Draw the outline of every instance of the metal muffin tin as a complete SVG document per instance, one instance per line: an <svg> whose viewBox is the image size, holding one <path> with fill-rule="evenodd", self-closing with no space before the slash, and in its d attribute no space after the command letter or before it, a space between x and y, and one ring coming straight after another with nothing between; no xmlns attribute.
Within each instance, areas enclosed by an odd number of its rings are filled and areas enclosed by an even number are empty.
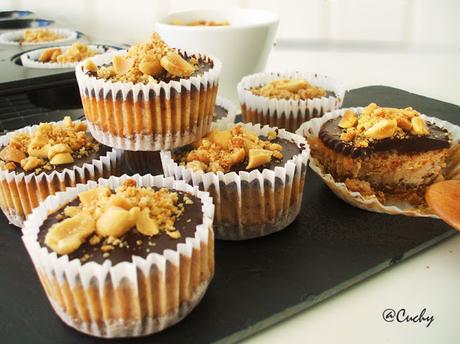
<svg viewBox="0 0 460 344"><path fill-rule="evenodd" d="M74 68L46 69L29 68L22 66L20 55L31 50L59 45L73 44L70 42L50 42L49 44L31 47L25 46L0 44L0 96L0 133L44 121L50 121L62 119L63 115L68 114L75 118L82 116L82 107L78 87L75 76ZM30 11L0 11L0 26L4 23L16 22L19 26L27 22L36 27L62 28L67 27L64 23L46 18L38 18ZM78 31L77 40L86 44L106 45L118 49L126 48L127 46L108 42L90 42L84 34ZM0 30L0 33L6 32L11 30Z"/></svg>

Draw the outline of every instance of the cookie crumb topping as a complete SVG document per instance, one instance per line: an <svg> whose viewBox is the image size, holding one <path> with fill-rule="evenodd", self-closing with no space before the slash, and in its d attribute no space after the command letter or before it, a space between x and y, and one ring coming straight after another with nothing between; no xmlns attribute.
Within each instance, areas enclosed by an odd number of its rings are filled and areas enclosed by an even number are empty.
<svg viewBox="0 0 460 344"><path fill-rule="evenodd" d="M282 79L278 80L274 80L263 86L251 88L250 91L256 95L270 98L281 99L306 100L325 96L327 92L324 88L315 86L303 79Z"/></svg>
<svg viewBox="0 0 460 344"><path fill-rule="evenodd" d="M96 55L96 51L91 49L86 45L80 42L76 42L63 52L61 48L57 47L47 49L42 52L39 56L38 61L44 63L68 63L81 61L89 57Z"/></svg>
<svg viewBox="0 0 460 344"><path fill-rule="evenodd" d="M145 236L147 240L163 232L173 239L178 239L182 236L175 226L176 219L182 215L184 210L184 204L179 201L178 193L165 188L155 190L149 187L137 187L135 180L127 180L113 192L107 187L102 186L88 190L79 194L80 205L76 206L66 206L63 211L64 218L51 227L45 237L45 244L53 251L61 255L74 253L87 239L92 246L102 243L100 249L107 254L103 257L108 257L113 249L127 245L123 238L127 232L134 229ZM150 246L155 246L154 242L147 241ZM137 245L141 245L143 240L138 240Z"/></svg>
<svg viewBox="0 0 460 344"><path fill-rule="evenodd" d="M38 28L36 29L28 29L24 30L22 40L21 38L20 43L30 43L49 42L58 40L64 38L64 36L60 35L49 29Z"/></svg>
<svg viewBox="0 0 460 344"><path fill-rule="evenodd" d="M253 169L283 158L282 147L280 144L272 142L277 138L277 131L270 131L267 136L267 140L262 140L255 132L249 131L240 125L236 125L232 129L226 130L213 130L205 137L193 144L194 149L185 154L179 155L175 157L180 164L195 171L201 170L207 172L229 172L233 166L244 163L247 159L246 169Z"/></svg>
<svg viewBox="0 0 460 344"><path fill-rule="evenodd" d="M13 136L7 146L0 151L0 169L4 170L13 171L21 167L25 172L34 171L38 174L44 170L52 170L57 166L73 163L76 159L80 159L100 150L100 144L91 137L87 132L87 127L84 122L72 121L70 117L66 116L61 124L51 123L41 123L32 134L24 133L18 133Z"/></svg>
<svg viewBox="0 0 460 344"><path fill-rule="evenodd" d="M420 113L410 107L402 109L386 107L380 107L374 103L370 103L359 115L351 110L346 110L338 125L343 130L340 138L342 141L351 142L356 147L367 147L372 140L380 140L394 137L403 138L410 135L425 136L430 134L429 129L424 119L420 117Z"/></svg>
<svg viewBox="0 0 460 344"><path fill-rule="evenodd" d="M95 73L97 78L106 80L149 84L158 82L157 78L162 77L189 77L195 72L198 61L194 58L186 59L163 41L157 33L154 33L148 42L134 45L129 49L126 55L115 55L110 65L97 66L95 71L91 60L85 64L86 70L89 72Z"/></svg>

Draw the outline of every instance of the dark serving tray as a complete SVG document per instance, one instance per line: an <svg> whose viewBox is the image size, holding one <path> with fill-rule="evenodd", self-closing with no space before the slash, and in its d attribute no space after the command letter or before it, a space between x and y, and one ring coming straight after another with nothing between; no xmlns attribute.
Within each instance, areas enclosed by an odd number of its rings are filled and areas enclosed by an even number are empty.
<svg viewBox="0 0 460 344"><path fill-rule="evenodd" d="M439 242L456 232L439 220L428 218L414 218L373 213L354 208L337 198L310 169L308 173L301 213L294 223L284 230L266 237L243 242L216 242L216 275L203 300L187 318L178 324L160 333L142 338L110 341L124 343L178 343L235 342L259 331L315 304ZM87 336L67 327L55 314L48 302L20 238L20 231L7 223L6 218L0 216L0 337L2 343L104 343L108 341ZM402 107L411 106L426 114L432 115L460 124L460 107L392 88L380 86L371 86L350 91L346 97L345 106L367 105L371 100L381 105Z"/></svg>

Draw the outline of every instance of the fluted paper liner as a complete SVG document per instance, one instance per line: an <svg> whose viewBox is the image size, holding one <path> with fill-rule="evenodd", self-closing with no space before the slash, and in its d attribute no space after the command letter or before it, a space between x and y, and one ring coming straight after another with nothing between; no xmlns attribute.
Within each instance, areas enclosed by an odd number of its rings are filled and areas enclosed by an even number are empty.
<svg viewBox="0 0 460 344"><path fill-rule="evenodd" d="M315 73L294 71L292 72L264 72L245 76L240 82L237 87L239 101L241 106L243 122L259 123L263 125L275 126L293 132L297 130L302 123L312 118L319 117L328 112L340 108L344 98L345 90L339 81L324 75ZM272 81L280 79L303 79L315 86L322 87L328 91L334 92L335 96L327 96L304 100L282 99L270 98L253 94L250 90L250 88L263 86Z"/></svg>
<svg viewBox="0 0 460 344"><path fill-rule="evenodd" d="M38 275L52 306L60 318L68 325L82 332L95 336L108 338L141 336L157 332L179 321L192 311L204 294L214 272L214 251L212 221L214 209L211 199L208 194L190 186L183 182L160 176L129 176L100 179L98 183L91 181L84 185L80 184L50 197L28 217L23 230L23 241L35 267ZM191 193L202 200L203 222L196 227L195 235L178 244L176 250L167 249L162 254L150 253L144 258L134 255L131 261L121 262L113 266L109 258L101 264L94 262L81 263L79 259L69 260L67 255L58 257L56 253L50 253L46 247L41 247L37 238L40 227L50 212L58 209L76 197L79 193L102 184L114 189L128 179L134 179L139 186L164 187Z"/></svg>
<svg viewBox="0 0 460 344"><path fill-rule="evenodd" d="M215 105L223 108L227 111L227 115L219 119L220 118L215 118L214 121L215 122L219 120L224 120L229 122L230 123L235 123L236 114L237 110L236 106L228 99L220 96L217 96Z"/></svg>
<svg viewBox="0 0 460 344"><path fill-rule="evenodd" d="M45 200L48 195L52 195L59 191L63 191L68 187L74 186L78 183L85 183L90 180L96 180L102 177L108 178L111 174L120 174L122 162L122 151L113 150L107 152L106 156L101 156L90 163L85 163L81 167L75 166L65 169L61 172L55 171L47 173L43 172L37 174L33 173L27 174L23 172L0 170L0 207L10 222L16 226L21 227L26 216L31 213L32 209L36 207ZM9 133L0 138L0 147L6 146L9 142L12 136L18 133L33 133L38 125L26 127Z"/></svg>
<svg viewBox="0 0 460 344"><path fill-rule="evenodd" d="M76 68L76 74L85 115L91 132L97 140L111 147L134 151L152 151L180 147L197 140L208 133L212 122L220 72L222 64L217 59L198 54L189 54L198 58L213 62L215 66L202 74L185 79L174 81L149 84L126 82L113 82L109 80L98 79L85 73L84 64L80 63ZM123 50L104 54L91 58L97 66L111 62L113 56L127 53Z"/></svg>
<svg viewBox="0 0 460 344"><path fill-rule="evenodd" d="M279 129L279 138L291 141L305 148L282 166L278 166L273 169L254 170L250 172L242 171L230 173L194 171L178 164L173 160L170 151L162 151L161 156L164 174L186 182L210 193L214 200L215 208L214 228L216 239L233 240L242 240L264 236L283 229L289 225L297 216L300 210L310 150L304 137ZM248 130L253 131L260 135L267 136L268 132L277 129L267 126L247 124L241 124ZM235 125L225 122L218 122L212 127L222 130L229 129Z"/></svg>
<svg viewBox="0 0 460 344"><path fill-rule="evenodd" d="M55 33L63 36L63 38L57 40L44 42L33 42L29 43L25 42L20 44L17 41L23 38L23 33L26 29L10 31L0 34L0 44L28 46L49 45L49 46L64 42L75 40L78 38L78 32L63 28L56 28L46 28ZM31 28L32 30L35 28Z"/></svg>
<svg viewBox="0 0 460 344"><path fill-rule="evenodd" d="M62 63L56 62L41 62L37 60L43 52L51 48L60 48L64 52L72 46L70 45L66 45L64 46L58 46L42 48L36 49L25 53L20 56L21 61L23 66L30 68L51 69L74 68L81 61L73 62ZM101 45L89 45L88 47L99 54L116 50L112 47Z"/></svg>
<svg viewBox="0 0 460 344"><path fill-rule="evenodd" d="M433 214L424 212L417 208L407 202L393 203L389 202L383 205L375 196L364 196L360 193L355 191L350 191L344 183L335 181L334 177L330 174L325 172L320 162L312 156L310 162L310 166L323 180L326 184L339 198L352 205L362 209L370 211L395 215L400 215L424 217L438 217ZM452 135L452 145L447 160L447 166L443 173L447 179L460 179L460 127L434 117L430 117L425 115L420 115L423 119L447 130ZM296 133L307 138L312 137L318 137L319 131L322 125L329 120L342 116L349 109L359 114L363 109L361 106L356 108L342 109L328 113L321 118L315 118L305 123L298 129Z"/></svg>

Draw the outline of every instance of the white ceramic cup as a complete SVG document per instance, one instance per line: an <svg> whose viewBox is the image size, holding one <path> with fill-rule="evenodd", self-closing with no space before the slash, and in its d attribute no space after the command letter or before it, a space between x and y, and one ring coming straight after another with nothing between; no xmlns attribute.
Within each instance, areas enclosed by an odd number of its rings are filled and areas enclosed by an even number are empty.
<svg viewBox="0 0 460 344"><path fill-rule="evenodd" d="M156 23L156 30L169 46L195 52L199 52L215 56L221 60L223 65L219 86L219 94L233 101L238 102L236 86L243 76L264 70L270 52L273 46L275 35L279 21L279 15L265 10L243 9L237 9L211 10L196 10L172 13ZM172 25L173 21L179 21L185 23L198 20L227 21L231 24L227 26L198 26Z"/></svg>

